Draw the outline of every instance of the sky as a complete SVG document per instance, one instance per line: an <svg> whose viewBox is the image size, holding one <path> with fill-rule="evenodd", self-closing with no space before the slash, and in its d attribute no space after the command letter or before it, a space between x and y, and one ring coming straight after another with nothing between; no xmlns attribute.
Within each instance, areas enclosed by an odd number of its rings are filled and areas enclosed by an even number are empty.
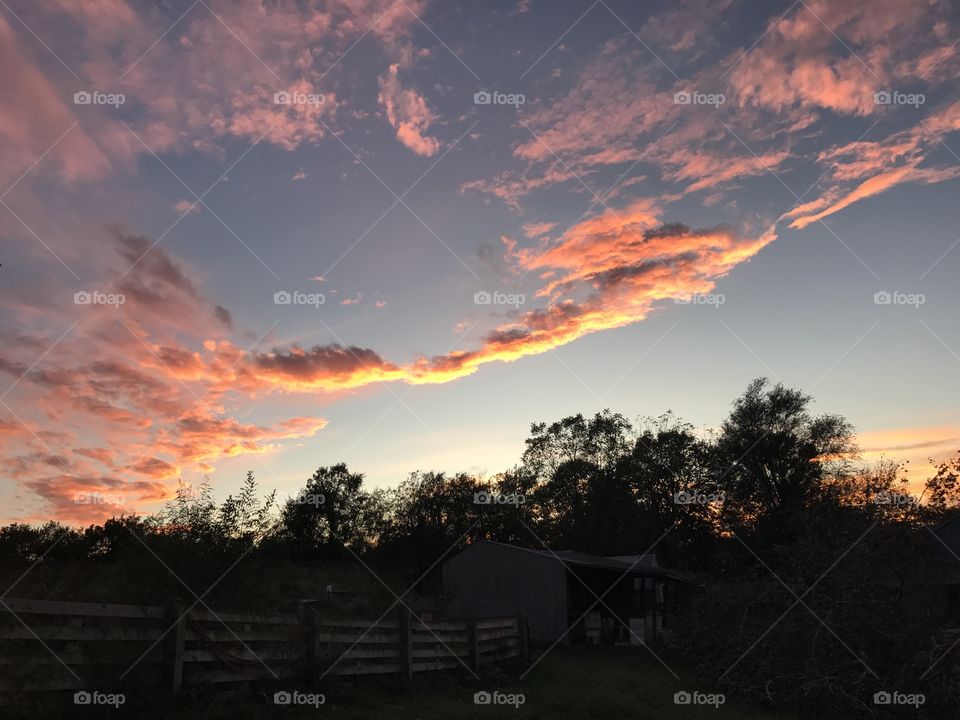
<svg viewBox="0 0 960 720"><path fill-rule="evenodd" d="M3 0L0 17L0 521L92 523L115 514L154 512L178 487L208 477L222 499L252 470L263 486L292 496L317 467L345 461L373 487L393 486L414 469L495 474L518 462L531 423L609 408L634 418L672 411L705 432L718 425L752 378L764 376L813 395L815 412L843 414L855 425L865 460L906 459L914 484L960 448L960 283L960 91L960 6L933 0L664 1L590 0L244 0L48 0Z"/></svg>

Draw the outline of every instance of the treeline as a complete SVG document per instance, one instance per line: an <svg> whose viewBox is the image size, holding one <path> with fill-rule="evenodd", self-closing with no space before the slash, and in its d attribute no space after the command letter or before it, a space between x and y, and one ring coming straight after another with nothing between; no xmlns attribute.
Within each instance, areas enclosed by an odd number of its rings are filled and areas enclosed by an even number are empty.
<svg viewBox="0 0 960 720"><path fill-rule="evenodd" d="M52 522L42 526L15 524L0 528L0 558L106 559L138 538L162 538L167 548L178 544L208 553L254 552L306 561L370 555L406 559L424 568L458 545L484 538L538 547L573 549L604 555L638 553L654 543L665 564L690 571L714 568L722 542L736 534L760 549L789 543L798 536L793 524L798 514L843 510L877 520L929 525L944 520L960 505L960 457L935 467L922 495L911 494L894 460L869 468L860 463L852 426L841 416L812 414L810 396L759 378L735 401L731 412L716 430L704 435L669 413L635 423L607 409L591 417L577 415L532 426L520 464L491 478L441 472L414 472L393 489L367 489L362 475L341 464L319 467L296 496L279 503L275 491L263 496L251 471L238 492L217 503L208 481L196 487L182 485L163 511L148 517L122 516L80 530Z"/></svg>

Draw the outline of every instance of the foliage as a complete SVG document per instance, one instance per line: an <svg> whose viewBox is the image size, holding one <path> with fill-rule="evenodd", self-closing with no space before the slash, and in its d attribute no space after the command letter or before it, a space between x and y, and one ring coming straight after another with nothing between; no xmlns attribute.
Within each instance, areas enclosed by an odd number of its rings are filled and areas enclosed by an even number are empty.
<svg viewBox="0 0 960 720"><path fill-rule="evenodd" d="M766 379L759 379L752 382L743 395L735 401L732 413L723 423L713 451L716 481L725 498L725 520L739 526L767 521L768 526L777 526L784 517L803 508L820 497L830 475L844 472L856 450L853 427L839 415L814 416L809 412L810 396L778 384L771 387Z"/></svg>
<svg viewBox="0 0 960 720"><path fill-rule="evenodd" d="M957 667L949 658L933 672L927 672L946 647L941 648L947 597L942 584L944 558L926 532L913 522L889 519L881 509L831 506L810 507L790 517L791 544L765 548L752 546L751 540L738 537L724 540L724 572L713 575L707 590L678 617L675 653L700 671L722 676L723 691L755 702L843 717L873 717L878 708L872 703L875 692L923 693L928 699L920 715L913 707L888 708L912 717L939 717L958 698L954 682L945 678Z"/></svg>
<svg viewBox="0 0 960 720"><path fill-rule="evenodd" d="M936 474L927 481L925 491L929 496L928 502L931 507L941 514L946 514L960 509L960 452L950 460L935 465Z"/></svg>
<svg viewBox="0 0 960 720"><path fill-rule="evenodd" d="M332 466L319 468L308 481L301 493L296 497L288 499L283 508L278 531L279 540L288 545L298 557L339 557L349 552L362 552L376 539L377 519L382 513L378 499L363 489L363 475L350 472L346 465L342 463Z"/></svg>

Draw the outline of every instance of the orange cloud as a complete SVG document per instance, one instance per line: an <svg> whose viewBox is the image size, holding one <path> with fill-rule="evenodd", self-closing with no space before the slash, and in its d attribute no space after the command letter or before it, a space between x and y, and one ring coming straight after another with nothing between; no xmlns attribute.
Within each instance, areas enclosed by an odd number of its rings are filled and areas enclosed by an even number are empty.
<svg viewBox="0 0 960 720"><path fill-rule="evenodd" d="M174 479L180 477L180 468L159 458L153 457L141 459L128 468L135 473L158 479Z"/></svg>
<svg viewBox="0 0 960 720"><path fill-rule="evenodd" d="M78 524L101 522L110 517L122 514L135 514L137 505L170 499L173 495L169 484L152 481L131 481L111 476L91 475L60 474L39 477L24 483L56 511L56 518L63 522ZM35 516L22 519L27 520L46 521L50 519L48 512L41 512Z"/></svg>
<svg viewBox="0 0 960 720"><path fill-rule="evenodd" d="M858 440L864 460L873 463L883 458L907 463L905 471L913 489L918 491L922 490L922 483L936 472L929 462L939 463L952 457L960 450L960 426L951 425L880 429L858 432Z"/></svg>
<svg viewBox="0 0 960 720"><path fill-rule="evenodd" d="M556 226L556 223L550 222L540 222L536 223L528 223L523 226L524 235L529 239L536 238L546 234Z"/></svg>
<svg viewBox="0 0 960 720"><path fill-rule="evenodd" d="M550 298L548 306L528 311L489 332L475 349L422 358L403 366L387 361L371 349L330 345L305 350L299 347L243 356L235 374L221 380L251 393L266 390L289 392L334 391L387 381L401 381L413 384L444 383L470 374L485 363L511 361L560 347L588 334L640 322L652 312L658 302L713 290L716 280L750 258L775 239L772 229L759 238L744 238L725 227L694 231L680 224L660 225L659 212L651 201L640 200L620 212L608 210L569 229L556 245L518 252L517 259L524 270L547 270L553 277L537 295Z"/></svg>
<svg viewBox="0 0 960 720"><path fill-rule="evenodd" d="M57 338L30 337L5 347L0 359L0 372L18 383L5 402L19 408L16 416L4 409L0 421L0 464L9 476L27 480L24 484L45 507L36 511L41 516L90 521L119 512L134 512L140 503L166 497L170 482L180 477L181 471L212 471L209 461L219 458L274 451L289 441L310 437L321 430L328 421L315 417L294 417L267 424L243 423L229 417L227 406L244 389L231 387L237 363L248 356L225 341L209 342L209 335L231 329L229 311L204 299L184 266L158 246L143 254L152 245L146 239L113 232L114 250L128 264L140 260L120 284L127 301L115 307L73 304L72 289L62 288L63 301L44 307L48 320L78 329ZM76 502L75 494L85 491L124 495L126 504ZM33 503L24 503L21 512L29 515ZM44 354L43 362L33 365L39 353ZM55 344L57 352L43 352Z"/></svg>

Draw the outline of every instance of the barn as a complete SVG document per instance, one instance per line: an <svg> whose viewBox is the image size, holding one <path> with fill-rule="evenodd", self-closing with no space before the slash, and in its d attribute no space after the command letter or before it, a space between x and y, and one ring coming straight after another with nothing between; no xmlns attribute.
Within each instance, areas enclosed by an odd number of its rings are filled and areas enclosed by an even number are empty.
<svg viewBox="0 0 960 720"><path fill-rule="evenodd" d="M470 545L443 564L443 590L449 616L466 619L521 614L528 620L531 641L539 643L568 642L653 642L660 636L667 612L672 610L692 579L690 575L659 568L654 555L603 557L578 552L535 549L491 541L481 541Z"/></svg>

